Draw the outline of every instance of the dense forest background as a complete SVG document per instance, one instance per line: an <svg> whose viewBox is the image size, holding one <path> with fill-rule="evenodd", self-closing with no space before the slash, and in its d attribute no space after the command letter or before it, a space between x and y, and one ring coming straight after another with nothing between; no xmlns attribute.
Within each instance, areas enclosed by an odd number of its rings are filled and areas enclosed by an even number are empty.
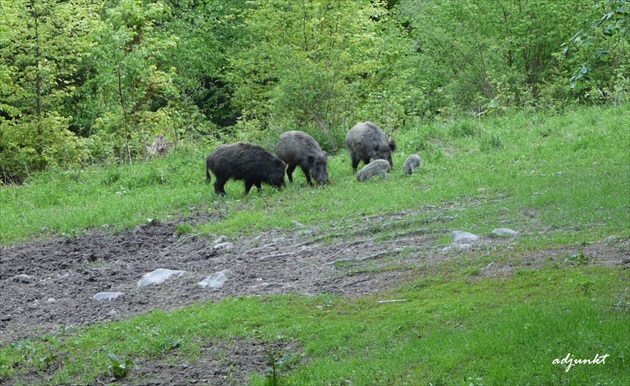
<svg viewBox="0 0 630 386"><path fill-rule="evenodd" d="M245 140L269 143L283 131L297 129L309 132L331 153L342 147L344 134L358 121L373 120L389 134L429 119L450 119L467 113L478 117L509 112L514 109L564 111L581 104L625 104L630 94L630 0L311 0L0 0L0 170L2 184L22 182L30 173L48 168L71 167L108 162L132 163L147 157L147 147L157 135L163 134L171 147L209 145L224 141Z"/></svg>

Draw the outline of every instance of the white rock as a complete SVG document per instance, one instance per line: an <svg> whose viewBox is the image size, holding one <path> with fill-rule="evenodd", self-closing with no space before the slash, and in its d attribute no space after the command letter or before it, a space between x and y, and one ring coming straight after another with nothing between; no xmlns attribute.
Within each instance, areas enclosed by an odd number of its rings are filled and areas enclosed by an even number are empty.
<svg viewBox="0 0 630 386"><path fill-rule="evenodd" d="M123 295L123 293L121 292L100 292L96 294L92 297L96 300L112 300L117 298Z"/></svg>
<svg viewBox="0 0 630 386"><path fill-rule="evenodd" d="M217 289L223 286L223 285L228 279L231 274L231 270L224 270L222 271L218 271L211 275L206 277L205 279L200 282L198 282L198 286L205 288Z"/></svg>
<svg viewBox="0 0 630 386"><path fill-rule="evenodd" d="M220 244L227 241L228 239L229 238L225 235L222 235L213 241L215 245Z"/></svg>
<svg viewBox="0 0 630 386"><path fill-rule="evenodd" d="M455 242L459 242L466 241L473 242L478 240L478 236L474 234L468 232L460 231L452 231L452 236Z"/></svg>
<svg viewBox="0 0 630 386"><path fill-rule="evenodd" d="M517 236L518 232L509 228L498 228L493 230L490 234L491 237L498 238L507 238Z"/></svg>
<svg viewBox="0 0 630 386"><path fill-rule="evenodd" d="M23 283L30 283L34 280L33 279L31 276L24 274L21 274L14 276L11 278L15 281Z"/></svg>
<svg viewBox="0 0 630 386"><path fill-rule="evenodd" d="M212 249L217 252L219 253L228 251L233 249L234 246L233 243L229 242L221 242L223 243L216 244Z"/></svg>
<svg viewBox="0 0 630 386"><path fill-rule="evenodd" d="M166 269L160 268L145 274L137 283L137 287L144 287L151 284L158 284L162 283L175 274L178 277L184 274L185 271Z"/></svg>
<svg viewBox="0 0 630 386"><path fill-rule="evenodd" d="M301 232L302 235L309 236L314 234L317 233L318 229L317 227L310 227L312 228L304 229Z"/></svg>

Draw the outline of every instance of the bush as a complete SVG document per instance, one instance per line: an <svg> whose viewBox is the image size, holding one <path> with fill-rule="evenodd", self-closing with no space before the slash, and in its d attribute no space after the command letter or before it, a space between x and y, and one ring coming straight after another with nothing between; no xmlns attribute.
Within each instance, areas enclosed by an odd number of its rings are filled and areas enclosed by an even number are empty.
<svg viewBox="0 0 630 386"><path fill-rule="evenodd" d="M55 114L49 114L42 117L33 117L9 121L0 119L0 167L2 175L1 180L3 184L14 183L20 183L33 172L41 171L47 168L68 168L82 165L87 159L88 153L86 140L78 138L67 128L69 119Z"/></svg>

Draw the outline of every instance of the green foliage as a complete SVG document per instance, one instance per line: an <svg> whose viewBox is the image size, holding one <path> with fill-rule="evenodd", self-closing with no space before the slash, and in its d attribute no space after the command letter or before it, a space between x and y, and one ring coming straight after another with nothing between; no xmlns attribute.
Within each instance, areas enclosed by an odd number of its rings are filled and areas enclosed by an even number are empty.
<svg viewBox="0 0 630 386"><path fill-rule="evenodd" d="M485 135L481 140L480 147L481 151L486 152L503 148L505 146L500 137L496 133L491 135Z"/></svg>
<svg viewBox="0 0 630 386"><path fill-rule="evenodd" d="M386 40L379 30L386 26L386 14L380 4L367 1L337 1L323 0L304 2L276 0L272 1L250 2L252 8L244 12L247 46L230 58L232 69L229 80L236 86L235 101L242 107L244 120L256 119L262 127L282 132L290 128L297 128L313 132L325 149L334 151L339 148L347 130L358 120L366 121L365 115L359 115L357 111L371 98L376 98L376 92L390 75L387 71L399 54L391 52L403 49L393 36ZM376 119L384 110L369 111Z"/></svg>
<svg viewBox="0 0 630 386"><path fill-rule="evenodd" d="M85 143L76 139L68 129L71 118L63 112L82 78L79 69L81 61L88 55L90 43L87 37L95 12L93 1L87 1L80 4L42 0L18 0L2 3L0 15L0 100L0 163L3 183L18 183L31 173L49 167L65 167L77 165L86 160Z"/></svg>
<svg viewBox="0 0 630 386"><path fill-rule="evenodd" d="M570 79L570 85L578 98L597 103L612 101L616 103L622 103L627 100L630 93L630 80L628 76L630 72L630 2L626 0L601 0L593 7L598 16L593 15L592 21L584 20L585 26L570 39L570 44L563 44L563 58L573 65L577 67ZM579 61L584 61L578 66Z"/></svg>
<svg viewBox="0 0 630 386"><path fill-rule="evenodd" d="M146 158L146 147L161 133L172 147L242 140L261 143L270 148L280 132L296 128L312 134L331 154L343 149L344 133L358 121L372 120L390 135L424 124L429 117L443 123L458 116L503 114L512 109L563 111L570 103L626 103L628 94L628 0L587 0L534 1L500 0L301 1L239 1L88 0L78 3L47 0L14 0L0 4L0 127L2 131L3 183L19 182L32 172L57 165L132 162ZM50 118L56 121L45 144L64 136L63 147L73 146L67 131L87 140L80 140L81 157L53 149L46 154L14 131L32 132L33 121L45 125Z"/></svg>
<svg viewBox="0 0 630 386"><path fill-rule="evenodd" d="M424 1L409 0L401 2L398 13L400 20L405 20L411 35L416 39L417 51L425 69L418 73L416 83L426 84L428 89L438 93L435 100L438 104L432 114L446 107L476 111L477 115L500 112L509 107L529 107L544 101L556 104L566 98L567 91L560 88L550 89L549 84L563 83L562 67L556 58L560 44L568 40L586 15L590 15L591 1L517 1L513 0L489 1L456 0L442 1Z"/></svg>
<svg viewBox="0 0 630 386"><path fill-rule="evenodd" d="M181 223L175 226L175 232L179 235L187 235L193 233L194 229L194 228L191 224L185 223Z"/></svg>
<svg viewBox="0 0 630 386"><path fill-rule="evenodd" d="M125 160L129 162L146 152L145 148L157 134L164 134L165 129L173 126L172 111L169 105L169 101L178 97L178 90L173 86L174 68L162 69L158 64L163 58L163 52L171 46L176 44L176 39L170 36L158 35L154 32L155 24L162 22L169 16L166 7L160 2L146 4L138 0L124 0L113 6L105 8L103 20L96 29L92 31L92 38L100 43L94 47L90 60L96 75L88 80L83 87L89 105L84 107L96 117L92 123L93 136L96 145L92 149L92 154L98 161ZM96 110L97 105L102 111Z"/></svg>
<svg viewBox="0 0 630 386"><path fill-rule="evenodd" d="M32 117L23 118L19 122L0 119L0 170L2 176L0 181L5 184L21 182L32 173L49 168L63 168L76 167L86 161L88 154L86 142L77 137L67 129L68 119L54 114L47 114L38 118Z"/></svg>
<svg viewBox="0 0 630 386"><path fill-rule="evenodd" d="M264 372L265 378L264 386L279 386L285 384L282 380L282 375L295 367L302 360L301 356L290 353L283 353L282 351L269 348L265 352L264 359L267 367Z"/></svg>
<svg viewBox="0 0 630 386"><path fill-rule="evenodd" d="M265 361L268 367L265 374L266 378L265 386L281 386L280 377L280 367L281 361L279 352L271 350L268 350L265 355Z"/></svg>
<svg viewBox="0 0 630 386"><path fill-rule="evenodd" d="M95 16L95 1L88 1L78 4L71 2L59 2L47 0L18 0L3 3L1 17L4 28L0 29L0 68L8 69L11 77L10 83L16 86L14 92L8 94L5 103L11 107L11 116L16 118L18 112L24 116L33 114L38 115L63 110L64 106L82 80L79 70L81 60L87 55L91 43L88 38L91 22Z"/></svg>
<svg viewBox="0 0 630 386"><path fill-rule="evenodd" d="M131 369L134 365L132 361L128 359L123 361L119 360L117 356L110 352L108 355L110 362L110 364L108 368L112 376L117 380L123 379L127 377L130 373Z"/></svg>
<svg viewBox="0 0 630 386"><path fill-rule="evenodd" d="M175 101L177 109L188 114L183 121L189 124L195 122L190 119L191 111L201 118L199 124L207 125L209 121L223 128L234 125L240 112L232 100L235 86L228 81L228 59L240 50L245 43L242 12L248 2L244 0L232 0L228 2L219 0L199 2L194 0L184 0L170 6L171 18L160 26L160 30L175 36L177 44L170 46L165 53L165 61L176 68L175 84L182 98Z"/></svg>

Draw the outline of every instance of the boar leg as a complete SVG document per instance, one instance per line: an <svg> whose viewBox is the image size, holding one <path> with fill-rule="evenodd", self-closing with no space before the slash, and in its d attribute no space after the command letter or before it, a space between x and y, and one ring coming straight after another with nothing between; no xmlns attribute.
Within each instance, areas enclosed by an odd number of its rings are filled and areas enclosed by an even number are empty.
<svg viewBox="0 0 630 386"><path fill-rule="evenodd" d="M352 157L352 163L353 173L355 173L356 175L357 171L358 165L360 161L359 159L354 159L356 158Z"/></svg>
<svg viewBox="0 0 630 386"><path fill-rule="evenodd" d="M295 164L289 164L289 165L286 172L287 172L287 175L290 182L293 183L293 179L292 175L297 165Z"/></svg>
<svg viewBox="0 0 630 386"><path fill-rule="evenodd" d="M310 172L307 167L301 166L301 168L306 178L307 182L309 185L313 185L310 174Z"/></svg>
<svg viewBox="0 0 630 386"><path fill-rule="evenodd" d="M226 180L225 180L218 178L217 179L214 184L214 186L215 194L220 195L226 195L226 193L224 187Z"/></svg>
<svg viewBox="0 0 630 386"><path fill-rule="evenodd" d="M249 194L250 191L254 183L252 182L254 181L246 180L245 183L245 195Z"/></svg>

